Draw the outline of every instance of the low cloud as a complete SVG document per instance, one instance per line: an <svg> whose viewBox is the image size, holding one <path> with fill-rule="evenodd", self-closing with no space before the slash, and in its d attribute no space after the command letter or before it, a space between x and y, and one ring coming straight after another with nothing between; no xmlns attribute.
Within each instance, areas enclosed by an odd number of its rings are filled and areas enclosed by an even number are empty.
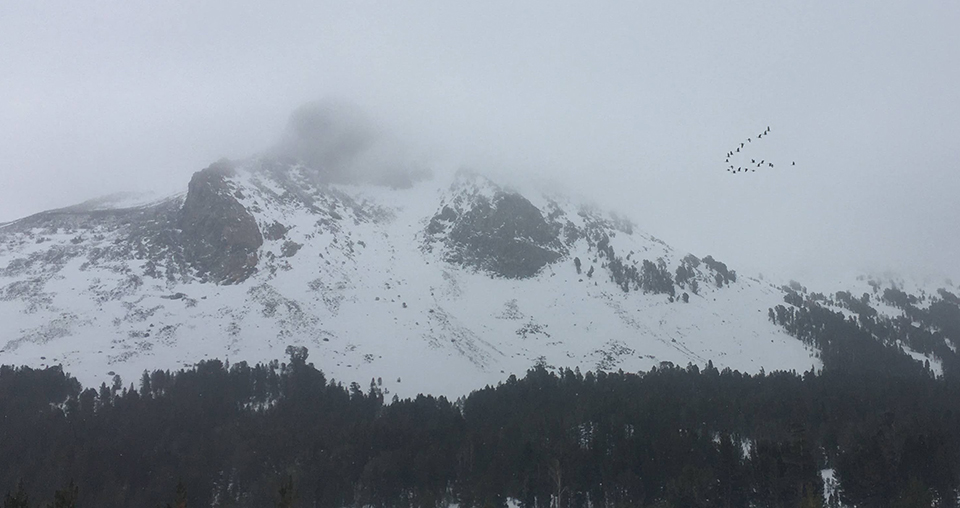
<svg viewBox="0 0 960 508"><path fill-rule="evenodd" d="M345 100L325 99L305 104L292 113L283 136L273 151L276 156L296 159L305 165L316 170L323 178L332 183L369 183L394 187L407 187L416 181L429 176L429 171L413 160L399 141L367 115L358 105Z"/></svg>

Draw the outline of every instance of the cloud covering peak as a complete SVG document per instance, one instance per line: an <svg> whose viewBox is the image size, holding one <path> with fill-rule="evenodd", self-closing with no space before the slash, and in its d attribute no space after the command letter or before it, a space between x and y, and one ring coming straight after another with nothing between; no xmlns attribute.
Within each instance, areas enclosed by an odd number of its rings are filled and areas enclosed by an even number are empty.
<svg viewBox="0 0 960 508"><path fill-rule="evenodd" d="M352 102L336 99L326 99L305 103L292 113L280 141L274 149L274 155L295 159L316 170L327 180L334 183L370 183L395 187L406 187L416 180L426 177L428 172L413 161L399 141L379 125L358 106Z"/></svg>

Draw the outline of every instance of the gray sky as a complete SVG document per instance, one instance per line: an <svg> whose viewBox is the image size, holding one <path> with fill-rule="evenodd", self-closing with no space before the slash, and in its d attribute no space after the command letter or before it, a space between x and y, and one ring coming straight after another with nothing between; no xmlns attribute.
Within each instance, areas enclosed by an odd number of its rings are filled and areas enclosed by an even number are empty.
<svg viewBox="0 0 960 508"><path fill-rule="evenodd" d="M99 1L3 2L0 11L0 222L116 191L151 189L174 191L184 188L191 174L221 157L244 158L276 142L291 111L304 102L332 96L353 99L423 153L442 161L552 178L635 219L640 227L683 250L713 255L747 274L765 272L812 282L854 271L888 270L949 276L960 284L960 93L960 3L943 1L705 1L574 3L552 1L258 2L248 1ZM774 132L747 152L778 164L776 168L745 175L726 174L723 154L769 125Z"/></svg>

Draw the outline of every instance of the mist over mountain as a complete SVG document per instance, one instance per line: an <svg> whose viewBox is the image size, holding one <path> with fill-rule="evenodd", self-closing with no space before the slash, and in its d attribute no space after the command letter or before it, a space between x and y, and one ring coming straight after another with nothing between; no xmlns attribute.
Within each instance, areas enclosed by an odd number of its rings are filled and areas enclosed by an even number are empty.
<svg viewBox="0 0 960 508"><path fill-rule="evenodd" d="M503 168L439 170L409 155L397 138L348 102L320 101L297 108L277 144L247 158L218 160L191 175L183 192L171 195L117 193L0 224L0 423L2 456L23 458L0 464L0 479L10 487L6 503L27 503L28 495L109 506L147 505L174 495L175 503L253 506L312 504L320 506L590 506L593 498L624 506L794 505L878 505L895 498L904 506L950 505L960 483L956 407L960 362L960 291L950 279L921 280L892 274L851 276L824 284L751 275L716 255L683 251L645 230L644 223Z"/></svg>
<svg viewBox="0 0 960 508"><path fill-rule="evenodd" d="M344 100L326 99L305 104L292 113L281 140L269 153L276 157L293 159L317 171L319 175L325 182L384 185L395 187L409 187L415 181L430 176L427 168L417 166L395 138L378 126L354 103Z"/></svg>
<svg viewBox="0 0 960 508"><path fill-rule="evenodd" d="M324 101L297 108L278 145L244 160L221 160L192 175L186 193L163 198L130 195L114 196L28 217L0 227L0 362L43 366L61 364L85 383L136 378L144 370L177 368L209 357L252 362L282 358L287 346L308 347L321 368L332 377L349 381L386 378L385 390L403 394L429 393L462 394L538 365L636 371L663 364L713 364L743 371L819 369L831 345L793 328L805 306L846 309L848 299L789 286L744 275L712 256L676 250L627 218L535 186L504 185L472 169L429 176L394 149L389 137L350 103ZM874 314L890 321L872 335L880 346L898 348L940 374L952 359L949 336L919 341L901 334L895 318L905 311L884 302ZM842 291L869 307L891 289L917 295L920 314L950 286L906 286L903 282L851 281ZM945 329L931 317L930 330Z"/></svg>
<svg viewBox="0 0 960 508"><path fill-rule="evenodd" d="M960 198L960 103L956 65L960 58L960 2L619 2L602 5L556 2L268 2L211 0L201 2L6 2L0 8L0 428L0 492L5 506L151 506L475 508L698 506L960 506Z"/></svg>

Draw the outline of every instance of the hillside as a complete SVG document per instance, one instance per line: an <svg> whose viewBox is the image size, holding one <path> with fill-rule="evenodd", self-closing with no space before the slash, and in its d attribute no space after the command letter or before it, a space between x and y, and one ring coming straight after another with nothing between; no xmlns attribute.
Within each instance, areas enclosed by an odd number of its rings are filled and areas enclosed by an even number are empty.
<svg viewBox="0 0 960 508"><path fill-rule="evenodd" d="M286 346L304 346L328 376L346 382L381 379L386 392L408 395L424 392L458 395L525 371L534 364L625 371L645 370L662 362L706 364L749 372L778 369L803 371L820 365L815 352L769 321L766 311L782 301L784 291L763 281L737 276L722 263L676 251L627 220L561 197L511 190L473 172L421 180L403 189L371 184L329 184L321 173L297 162L264 156L242 161L221 161L195 174L185 194L133 206L110 207L111 200L41 213L0 227L0 364L61 365L85 384L137 379L143 370L180 368L208 358L253 362L285 357Z"/></svg>

